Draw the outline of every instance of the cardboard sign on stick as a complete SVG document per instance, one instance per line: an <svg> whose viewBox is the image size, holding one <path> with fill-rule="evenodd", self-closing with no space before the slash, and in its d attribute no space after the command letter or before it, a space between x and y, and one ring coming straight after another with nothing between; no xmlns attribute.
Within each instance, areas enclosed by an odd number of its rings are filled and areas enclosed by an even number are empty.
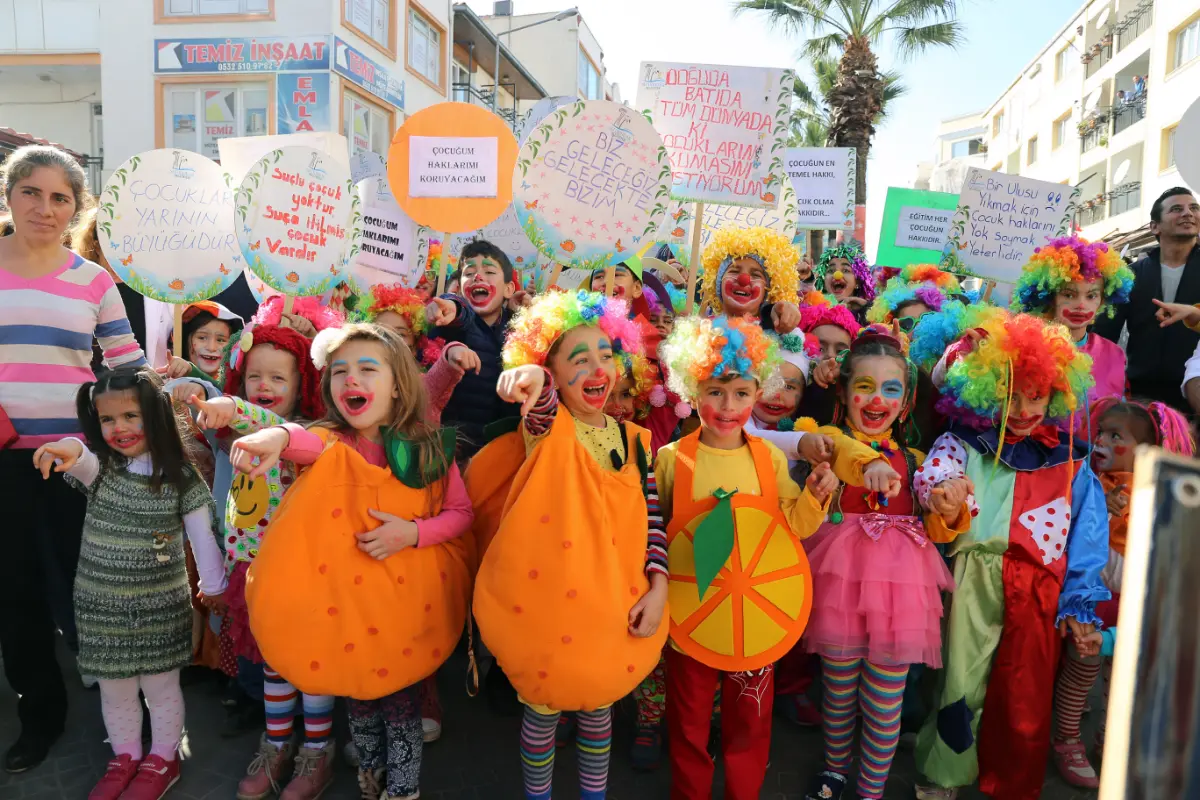
<svg viewBox="0 0 1200 800"><path fill-rule="evenodd" d="M519 218L514 208L510 205L500 217L490 224L473 232L452 234L448 237L444 253L451 262L457 264L463 249L469 243L480 240L485 240L495 245L508 256L514 269L526 271L534 267L537 262L539 253L524 232Z"/></svg>
<svg viewBox="0 0 1200 800"><path fill-rule="evenodd" d="M319 295L347 278L348 267L359 253L362 216L347 164L335 161L312 147L290 146L270 152L250 169L243 181L237 196L236 222L237 238L244 256L252 271L272 288L288 296Z"/></svg>
<svg viewBox="0 0 1200 800"><path fill-rule="evenodd" d="M973 168L968 173L950 228L942 259L943 268L961 274L967 271L1004 283L1015 283L1034 249L1070 232L1080 190L1070 186Z"/></svg>
<svg viewBox="0 0 1200 800"><path fill-rule="evenodd" d="M422 275L428 251L428 229L418 225L393 203L374 203L384 179L371 178L356 187L362 197L362 239L361 248L350 270L352 283L357 292L365 291L378 284L399 284L414 289Z"/></svg>
<svg viewBox="0 0 1200 800"><path fill-rule="evenodd" d="M495 221L512 202L511 176L517 153L516 139L502 118L479 106L465 103L447 102L428 107L411 116L395 133L387 158L388 182L398 205L417 223L439 232L456 233L477 230Z"/></svg>
<svg viewBox="0 0 1200 800"><path fill-rule="evenodd" d="M804 229L853 231L855 220L856 148L830 148L790 148L786 151L785 168L796 197L797 228Z"/></svg>
<svg viewBox="0 0 1200 800"><path fill-rule="evenodd" d="M651 240L666 214L671 171L663 141L644 118L627 107L610 101L580 101L557 110L540 124L521 148L513 177L516 213L529 240L549 260L589 272L620 262L636 253L643 239Z"/></svg>
<svg viewBox="0 0 1200 800"><path fill-rule="evenodd" d="M234 186L225 171L212 160L190 151L160 148L133 156L112 174L100 196L97 217L97 234L106 259L123 281L142 295L166 303L182 305L213 297L232 284L242 269L242 258L234 232Z"/></svg>
<svg viewBox="0 0 1200 800"><path fill-rule="evenodd" d="M641 63L636 105L661 135L668 152L673 172L671 197L675 200L768 208L775 203L766 195L778 195L791 106L792 73L786 70L684 63L646 62Z"/></svg>
<svg viewBox="0 0 1200 800"><path fill-rule="evenodd" d="M889 187L881 225L876 263L882 266L902 268L911 264L938 263L949 232L950 222L958 205L958 195L946 193L894 187Z"/></svg>

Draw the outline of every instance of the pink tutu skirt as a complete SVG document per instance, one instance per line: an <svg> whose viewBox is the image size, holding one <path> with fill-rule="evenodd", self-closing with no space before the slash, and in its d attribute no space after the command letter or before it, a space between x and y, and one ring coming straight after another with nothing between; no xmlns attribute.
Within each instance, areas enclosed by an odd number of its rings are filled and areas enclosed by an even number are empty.
<svg viewBox="0 0 1200 800"><path fill-rule="evenodd" d="M942 592L953 590L954 581L934 543L926 539L919 517L887 517L878 540L873 539L863 527L863 519L879 519L881 515L846 514L839 526L826 521L815 535L822 538L807 552L813 578L814 604L804 639L807 650L832 659L864 658L879 665L897 666L922 663L936 669L942 667L941 644ZM920 534L887 524L893 520L906 522Z"/></svg>

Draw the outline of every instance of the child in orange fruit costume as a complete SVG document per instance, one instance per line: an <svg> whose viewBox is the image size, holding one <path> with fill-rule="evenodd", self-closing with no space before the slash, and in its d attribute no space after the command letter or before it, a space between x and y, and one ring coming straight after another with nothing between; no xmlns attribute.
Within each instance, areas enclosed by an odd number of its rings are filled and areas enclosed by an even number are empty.
<svg viewBox="0 0 1200 800"><path fill-rule="evenodd" d="M324 372L321 388L328 414L308 430L290 423L239 439L230 458L236 469L255 477L282 459L306 466L273 518L270 532L246 580L251 626L266 660L300 691L347 697L351 731L360 758L359 783L366 797L417 798L422 742L419 684L449 656L464 625L470 584L468 543L462 538L474 517L453 457L453 435L428 425L418 367L400 337L382 326L357 324L322 332L313 342L313 363ZM328 758L298 773L280 798L316 798L333 780Z"/></svg>
<svg viewBox="0 0 1200 800"><path fill-rule="evenodd" d="M789 476L786 456L774 446L743 431L759 396L774 391L780 363L777 346L752 320L720 318L679 320L662 351L673 389L699 409L700 430L659 450L655 468L668 541L671 645L667 652L667 722L673 800L697 800L711 798L714 764L707 752L714 692L720 684L722 695L722 759L725 770L725 797L732 800L757 799L765 775L770 741L773 663L795 645L805 628L812 602L808 563L799 539L817 530L839 478L827 463L815 468L803 490ZM851 483L885 489L897 476L878 454L841 436L834 439L837 470Z"/></svg>
<svg viewBox="0 0 1200 800"><path fill-rule="evenodd" d="M656 664L667 634L661 623L666 601L666 566L661 547L652 547L650 529L661 528L649 467L649 433L631 423L620 424L602 411L618 379L616 359L621 352L638 352L640 340L623 301L583 292L547 294L516 315L503 352L505 365L497 390L503 400L519 404L524 417L520 432L528 455L512 483L497 531L484 553L476 582L474 610L484 640L525 703L521 745L526 798L550 798L556 725L561 711L577 711L581 798L595 800L605 797L611 736L611 704L630 692Z"/></svg>

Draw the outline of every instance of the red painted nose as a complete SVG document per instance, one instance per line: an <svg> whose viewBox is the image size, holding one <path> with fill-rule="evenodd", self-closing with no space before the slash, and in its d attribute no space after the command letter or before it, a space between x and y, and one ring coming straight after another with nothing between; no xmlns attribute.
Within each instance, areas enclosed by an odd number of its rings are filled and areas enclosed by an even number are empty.
<svg viewBox="0 0 1200 800"><path fill-rule="evenodd" d="M751 281L749 274L744 273L737 275L737 284L742 287L748 286Z"/></svg>

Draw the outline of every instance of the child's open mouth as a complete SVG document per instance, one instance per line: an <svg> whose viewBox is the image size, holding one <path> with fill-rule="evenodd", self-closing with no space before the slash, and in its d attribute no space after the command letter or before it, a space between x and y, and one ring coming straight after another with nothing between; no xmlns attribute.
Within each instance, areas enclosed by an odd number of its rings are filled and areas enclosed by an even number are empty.
<svg viewBox="0 0 1200 800"><path fill-rule="evenodd" d="M473 307L486 307L491 301L496 293L495 288L489 284L483 283L475 283L468 287L467 292L467 299Z"/></svg>
<svg viewBox="0 0 1200 800"><path fill-rule="evenodd" d="M220 355L203 353L199 352L195 354L196 364L201 370L207 373L215 372L218 368L220 363Z"/></svg>
<svg viewBox="0 0 1200 800"><path fill-rule="evenodd" d="M1097 444L1094 446L1093 455L1094 466L1098 469L1106 469L1111 463L1113 459L1113 453L1111 448Z"/></svg>
<svg viewBox="0 0 1200 800"><path fill-rule="evenodd" d="M758 409L768 415L775 417L781 417L790 413L793 409L787 405L776 403L760 403Z"/></svg>
<svg viewBox="0 0 1200 800"><path fill-rule="evenodd" d="M760 287L750 284L739 284L734 280L730 280L725 282L724 291L724 296L737 306L749 306L759 298L761 293Z"/></svg>
<svg viewBox="0 0 1200 800"><path fill-rule="evenodd" d="M606 405L610 381L608 377L586 379L582 385L582 393L584 401L595 408L600 409Z"/></svg>
<svg viewBox="0 0 1200 800"><path fill-rule="evenodd" d="M342 392L339 398L345 410L345 413L350 416L358 416L367 410L370 406L374 397L373 393L354 389L350 389Z"/></svg>
<svg viewBox="0 0 1200 800"><path fill-rule="evenodd" d="M848 285L848 281L837 279L835 279L830 282L830 290L832 294L839 296L846 292Z"/></svg>
<svg viewBox="0 0 1200 800"><path fill-rule="evenodd" d="M133 433L120 434L113 437L108 440L110 444L116 449L122 451L128 450L133 448L142 441L143 437L141 434Z"/></svg>
<svg viewBox="0 0 1200 800"><path fill-rule="evenodd" d="M882 428L887 423L890 412L887 408L872 404L861 409L861 416L863 425L873 430Z"/></svg>
<svg viewBox="0 0 1200 800"><path fill-rule="evenodd" d="M282 398L272 395L264 395L256 395L253 399L254 404L265 409L270 409L281 402Z"/></svg>
<svg viewBox="0 0 1200 800"><path fill-rule="evenodd" d="M1094 312L1064 311L1063 316L1070 324L1076 327L1086 325L1094 318Z"/></svg>

